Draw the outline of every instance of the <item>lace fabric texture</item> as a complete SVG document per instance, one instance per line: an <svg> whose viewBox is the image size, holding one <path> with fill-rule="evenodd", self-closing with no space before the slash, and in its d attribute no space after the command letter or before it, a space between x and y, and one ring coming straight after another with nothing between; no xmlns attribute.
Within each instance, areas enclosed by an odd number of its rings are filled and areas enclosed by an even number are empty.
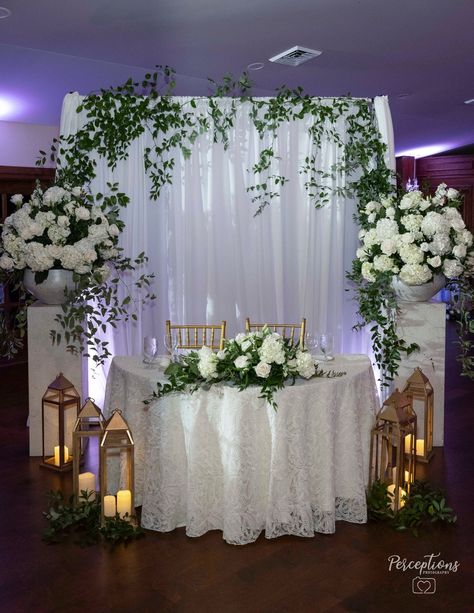
<svg viewBox="0 0 474 613"><path fill-rule="evenodd" d="M148 369L136 358L114 357L107 384L105 405L109 410L121 406L135 438L136 505L142 504L142 527L159 531L170 531L184 524L188 536L199 536L210 530L222 530L224 539L231 544L245 544L256 540L263 530L268 539L287 534L310 537L317 533L334 533L337 520L366 523L367 515L365 496L368 474L370 434L378 402L373 371L366 355L337 356L329 368L347 371L342 378L302 380L279 391L275 397L279 407L276 411L260 398L258 388L249 388L241 392L233 386L218 385L192 395L174 394L160 399L146 408L141 401L150 396L155 384L164 374L158 369Z"/></svg>

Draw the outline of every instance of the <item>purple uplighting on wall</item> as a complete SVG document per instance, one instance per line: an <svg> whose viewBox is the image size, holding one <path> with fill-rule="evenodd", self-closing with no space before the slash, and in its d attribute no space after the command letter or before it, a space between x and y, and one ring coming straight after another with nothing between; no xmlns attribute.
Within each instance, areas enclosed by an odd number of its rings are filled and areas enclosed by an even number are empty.
<svg viewBox="0 0 474 613"><path fill-rule="evenodd" d="M408 156L418 158L426 157L429 156L456 148L458 145L458 143L448 142L450 143L444 142L446 143L439 143L431 145L418 147L400 152L396 153L397 157L402 156Z"/></svg>
<svg viewBox="0 0 474 613"><path fill-rule="evenodd" d="M17 99L10 95L2 94L0 92L0 120L5 120L16 121L20 114L19 110L20 111L24 105L20 103Z"/></svg>

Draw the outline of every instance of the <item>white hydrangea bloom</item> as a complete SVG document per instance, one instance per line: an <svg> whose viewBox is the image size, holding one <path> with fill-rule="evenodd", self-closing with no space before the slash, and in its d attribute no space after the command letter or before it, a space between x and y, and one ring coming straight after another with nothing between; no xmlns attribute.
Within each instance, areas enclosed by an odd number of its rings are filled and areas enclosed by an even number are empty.
<svg viewBox="0 0 474 613"><path fill-rule="evenodd" d="M429 268L426 264L421 265L419 264L405 264L401 269L399 273L399 277L402 281L408 285L419 285L423 284L427 282L432 278L432 274Z"/></svg>
<svg viewBox="0 0 474 613"><path fill-rule="evenodd" d="M298 351L296 355L296 365L298 373L301 377L308 379L312 377L316 373L315 365L311 356L308 352Z"/></svg>
<svg viewBox="0 0 474 613"><path fill-rule="evenodd" d="M374 268L372 263L368 262L364 262L362 265L361 271L362 275L366 280L370 282L374 282L376 279L376 277L374 273Z"/></svg>
<svg viewBox="0 0 474 613"><path fill-rule="evenodd" d="M399 231L398 225L395 220L387 219L386 218L378 221L375 229L377 238L379 243L386 239L393 238L393 236L398 235Z"/></svg>
<svg viewBox="0 0 474 613"><path fill-rule="evenodd" d="M445 255L451 252L451 240L448 234L443 233L439 233L434 236L432 241L429 245L430 251L435 255Z"/></svg>
<svg viewBox="0 0 474 613"><path fill-rule="evenodd" d="M473 236L472 234L469 230L465 229L463 230L462 230L456 234L456 241L465 245L468 247L472 246L473 242Z"/></svg>
<svg viewBox="0 0 474 613"><path fill-rule="evenodd" d="M394 263L393 259L386 255L379 255L375 256L373 264L374 269L381 272L385 272L393 270Z"/></svg>
<svg viewBox="0 0 474 613"><path fill-rule="evenodd" d="M417 208L423 199L423 195L420 191L417 190L406 193L402 198L398 207L402 210L412 209Z"/></svg>
<svg viewBox="0 0 474 613"><path fill-rule="evenodd" d="M408 214L403 216L400 220L401 224L405 227L407 231L411 232L415 232L420 230L422 219L423 221L423 216L419 214Z"/></svg>
<svg viewBox="0 0 474 613"><path fill-rule="evenodd" d="M424 259L424 252L417 245L413 244L402 244L399 249L399 253L402 260L405 264L420 264Z"/></svg>
<svg viewBox="0 0 474 613"><path fill-rule="evenodd" d="M0 257L0 268L3 270L9 271L13 269L15 263L13 259L7 253L3 253Z"/></svg>
<svg viewBox="0 0 474 613"><path fill-rule="evenodd" d="M363 240L364 244L368 249L379 242L376 230L373 228L369 230L368 230L365 235Z"/></svg>
<svg viewBox="0 0 474 613"><path fill-rule="evenodd" d="M39 272L47 270L53 267L54 261L46 249L42 244L33 241L26 244L25 257L26 265L34 272Z"/></svg>
<svg viewBox="0 0 474 613"><path fill-rule="evenodd" d="M430 237L437 233L442 232L446 229L446 222L443 215L433 211L431 211L426 214L421 223L421 230L426 236Z"/></svg>

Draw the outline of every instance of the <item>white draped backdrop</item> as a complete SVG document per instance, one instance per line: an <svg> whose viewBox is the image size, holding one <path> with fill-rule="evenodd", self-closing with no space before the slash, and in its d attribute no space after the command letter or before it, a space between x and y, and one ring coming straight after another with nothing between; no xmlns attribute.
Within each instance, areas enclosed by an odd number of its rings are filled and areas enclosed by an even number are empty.
<svg viewBox="0 0 474 613"><path fill-rule="evenodd" d="M228 150L213 142L212 134L204 134L197 139L190 157L186 161L177 151L172 185L163 190L157 202L149 199L150 184L143 167L143 149L151 144L146 133L131 145L128 158L111 171L104 159L98 159L97 176L92 185L92 191L106 192L108 181L117 181L130 198L130 203L121 216L127 225L120 242L130 258L144 250L149 257L148 270L155 272L156 303L138 313L138 322L119 327L110 339L112 353L116 355L141 354L143 336L150 335L163 339L165 319L181 323L215 323L226 319L229 337L243 330L246 316L256 321L297 322L306 317L309 332L326 331L334 333L336 351L351 353L371 353L368 333L353 333L356 305L346 287L345 272L350 269L357 245L357 227L353 220L356 205L353 200L334 196L325 207L316 210L310 202L304 187L304 177L297 172L305 157L311 154L311 145L307 134L309 118L281 125L278 136L279 173L289 179L278 198L257 217L246 188L254 178L248 171L257 160L259 151L268 144L255 132L244 103L239 107ZM65 136L75 133L87 120L84 112L75 112L83 97L77 94L68 94L64 100L60 133ZM393 169L393 130L386 96L375 99L375 110L381 134L388 146L387 163ZM318 168L328 170L337 160L338 148L330 142L323 142L317 154ZM90 383L90 394L98 401L102 399L105 373L97 373ZM340 137L346 139L346 127L343 117L336 126ZM184 105L189 99L179 98ZM205 98L197 104L207 104Z"/></svg>

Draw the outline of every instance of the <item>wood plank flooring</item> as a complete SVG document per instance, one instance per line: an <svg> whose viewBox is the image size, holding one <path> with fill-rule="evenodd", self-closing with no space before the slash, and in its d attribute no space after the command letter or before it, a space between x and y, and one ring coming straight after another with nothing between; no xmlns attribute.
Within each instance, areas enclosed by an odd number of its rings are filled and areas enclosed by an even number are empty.
<svg viewBox="0 0 474 613"><path fill-rule="evenodd" d="M410 534L396 532L381 524L355 525L338 522L335 535L319 535L310 539L291 537L268 540L261 536L256 543L242 547L226 545L220 532L213 532L196 539L187 538L183 528L166 534L148 532L143 540L113 549L97 546L82 549L74 544L46 545L40 539L45 524L41 514L46 505L45 492L50 489L68 488L69 477L60 477L39 468L39 458L28 458L27 401L27 370L25 365L0 368L0 514L1 531L0 611L4 613L81 611L96 612L169 612L247 613L441 611L452 613L474 611L474 523L473 519L474 487L472 475L474 463L474 383L460 377L456 362L453 330L450 324L447 346L446 422L445 447L436 449L435 457L426 469L427 479L447 490L449 501L457 510L458 522L454 527L437 527L417 538ZM432 553L447 562L459 561L458 572L436 577L436 592L432 594L412 594L412 579L417 572L389 571L388 556L395 555L417 561Z"/></svg>

